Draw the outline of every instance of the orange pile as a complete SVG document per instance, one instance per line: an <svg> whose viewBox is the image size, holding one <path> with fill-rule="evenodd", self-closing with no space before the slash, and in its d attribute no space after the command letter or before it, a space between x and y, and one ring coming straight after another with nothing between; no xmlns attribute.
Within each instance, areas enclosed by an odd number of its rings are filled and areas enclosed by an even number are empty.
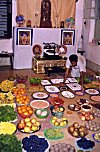
<svg viewBox="0 0 100 152"><path fill-rule="evenodd" d="M17 108L18 114L23 118L25 118L29 117L33 114L33 110L31 106L21 105L23 106L18 106Z"/></svg>

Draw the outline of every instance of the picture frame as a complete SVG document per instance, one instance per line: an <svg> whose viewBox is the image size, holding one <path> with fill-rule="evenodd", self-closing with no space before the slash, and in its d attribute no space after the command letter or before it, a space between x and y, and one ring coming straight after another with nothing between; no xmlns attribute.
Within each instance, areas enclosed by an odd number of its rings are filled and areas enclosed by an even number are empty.
<svg viewBox="0 0 100 152"><path fill-rule="evenodd" d="M17 28L17 32L16 45L25 46L32 46L33 30L32 28Z"/></svg>
<svg viewBox="0 0 100 152"><path fill-rule="evenodd" d="M69 46L73 46L75 41L75 30L69 29L62 29L61 32L61 44L64 45Z"/></svg>

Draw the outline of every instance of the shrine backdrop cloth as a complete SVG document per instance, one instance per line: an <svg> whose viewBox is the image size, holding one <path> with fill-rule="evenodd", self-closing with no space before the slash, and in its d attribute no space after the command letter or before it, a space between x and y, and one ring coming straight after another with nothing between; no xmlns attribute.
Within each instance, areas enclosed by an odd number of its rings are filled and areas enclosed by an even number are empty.
<svg viewBox="0 0 100 152"><path fill-rule="evenodd" d="M55 24L56 20L56 11L58 14L58 24L60 27L60 22L63 21L65 21L66 18L73 17L75 18L76 1L77 0L51 0L51 17L52 27L54 27L56 23ZM37 21L37 25L40 26L40 22L41 10L41 1L43 0L17 0L17 14L21 14L24 15L24 16L26 20L29 19L31 20L32 24L33 27L36 23ZM35 18L35 13L38 12L38 16L39 17Z"/></svg>

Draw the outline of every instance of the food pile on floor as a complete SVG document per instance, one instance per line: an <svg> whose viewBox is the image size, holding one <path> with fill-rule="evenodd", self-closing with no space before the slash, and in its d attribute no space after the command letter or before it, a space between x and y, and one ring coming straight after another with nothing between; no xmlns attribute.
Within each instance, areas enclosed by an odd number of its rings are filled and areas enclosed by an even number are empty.
<svg viewBox="0 0 100 152"><path fill-rule="evenodd" d="M5 80L0 83L0 152L61 152L88 152L92 151L95 152L99 152L100 148L100 121L99 123L100 115L100 106L94 106L96 105L100 105L100 94L99 90L100 86L100 82L96 79L94 80L90 80L84 84L84 91L76 79L72 78L68 78L65 82L64 86L62 86L63 78L57 78L51 79L46 80L38 78L28 78L28 76L21 76L21 77L17 75L17 79L13 76ZM84 81L87 81L86 77Z"/></svg>

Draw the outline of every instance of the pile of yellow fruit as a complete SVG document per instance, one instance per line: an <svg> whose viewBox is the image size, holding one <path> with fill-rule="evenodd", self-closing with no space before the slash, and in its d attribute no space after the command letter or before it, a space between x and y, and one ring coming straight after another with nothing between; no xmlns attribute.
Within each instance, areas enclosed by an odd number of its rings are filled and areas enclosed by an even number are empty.
<svg viewBox="0 0 100 152"><path fill-rule="evenodd" d="M14 99L15 97L10 90L8 93L5 93L1 92L0 95L0 105L5 104L9 104L14 103Z"/></svg>
<svg viewBox="0 0 100 152"><path fill-rule="evenodd" d="M1 122L0 125L0 136L2 134L6 135L4 134L9 134L9 135L13 134L16 130L16 126L13 124L9 122Z"/></svg>
<svg viewBox="0 0 100 152"><path fill-rule="evenodd" d="M39 130L40 126L40 123L34 118L25 118L23 121L22 119L18 125L18 129L23 132L27 133L31 133Z"/></svg>
<svg viewBox="0 0 100 152"><path fill-rule="evenodd" d="M51 121L51 122L54 126L58 126L63 127L67 125L68 123L67 118L63 118L65 117L58 119L58 118L54 116Z"/></svg>
<svg viewBox="0 0 100 152"><path fill-rule="evenodd" d="M11 91L12 87L13 89L14 83L14 82L9 80L6 80L2 81L0 85L0 89L4 92L8 92Z"/></svg>

